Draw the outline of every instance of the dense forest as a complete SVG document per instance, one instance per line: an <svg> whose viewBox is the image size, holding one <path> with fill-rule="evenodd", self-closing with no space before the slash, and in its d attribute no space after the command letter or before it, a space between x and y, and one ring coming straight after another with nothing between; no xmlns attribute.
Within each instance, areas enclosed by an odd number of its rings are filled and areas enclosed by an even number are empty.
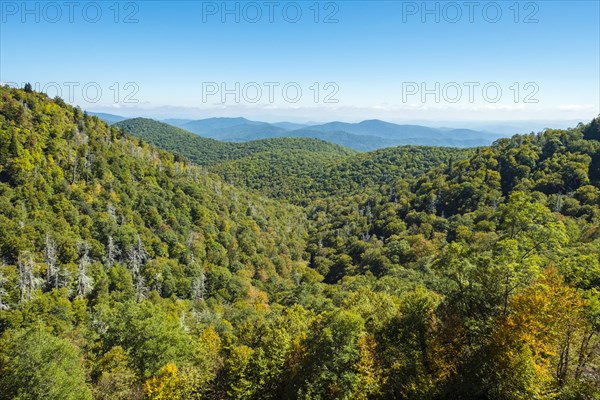
<svg viewBox="0 0 600 400"><path fill-rule="evenodd" d="M279 139L233 144L210 140L148 120L124 121L111 127L58 99L31 91L0 87L0 399L499 399L597 399L600 392L600 118L568 130L553 130L499 140L492 146L464 150L428 147L396 147L362 154L314 139Z"/></svg>
<svg viewBox="0 0 600 400"><path fill-rule="evenodd" d="M209 168L227 181L237 186L243 186L266 196L305 206L317 199L333 196L338 197L371 190L375 186L393 182L402 177L413 177L427 172L431 168L443 162L453 162L468 157L474 150L437 147L409 146L390 148L343 157L337 154L325 153L317 153L305 150L286 150L280 149L256 153L234 160L223 162Z"/></svg>

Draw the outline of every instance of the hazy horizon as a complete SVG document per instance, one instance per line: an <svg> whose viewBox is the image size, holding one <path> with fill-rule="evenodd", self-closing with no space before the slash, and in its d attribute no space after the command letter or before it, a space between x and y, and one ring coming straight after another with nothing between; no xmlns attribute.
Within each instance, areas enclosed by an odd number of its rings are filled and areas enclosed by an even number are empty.
<svg viewBox="0 0 600 400"><path fill-rule="evenodd" d="M400 125L417 125L435 128L468 129L480 130L507 135L521 133L537 132L546 128L563 129L574 127L580 122L585 123L594 118L580 120L576 119L566 120L472 120L428 120L365 118L329 119L318 120L306 119L269 117L259 118L249 115L203 115L198 117L172 116L164 116L152 113L132 113L125 115L91 109L87 109L88 113L107 114L125 118L147 118L164 122L170 120L186 120L193 121L214 118L244 118L251 121L273 124L282 123L292 123L308 125L318 125L332 122L357 123L369 120L379 120Z"/></svg>

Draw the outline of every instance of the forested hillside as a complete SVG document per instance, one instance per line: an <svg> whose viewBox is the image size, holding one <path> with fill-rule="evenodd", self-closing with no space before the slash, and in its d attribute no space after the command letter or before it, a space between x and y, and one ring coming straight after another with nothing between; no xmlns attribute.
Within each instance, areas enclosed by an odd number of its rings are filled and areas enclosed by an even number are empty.
<svg viewBox="0 0 600 400"><path fill-rule="evenodd" d="M241 143L231 143L200 137L182 129L149 119L137 118L120 122L114 125L137 137L162 148L171 151L195 163L208 166L210 170L223 177L227 182L259 192L267 196L306 206L313 199L334 195L340 196L362 191L372 186L423 173L443 162L452 162L466 157L475 150L438 147L410 146L383 149L368 153L361 153L317 139L281 138L259 140Z"/></svg>
<svg viewBox="0 0 600 400"><path fill-rule="evenodd" d="M217 325L229 332L227 318L241 318L252 309L268 309L269 299L295 289L293 277L300 281L307 271L303 259L305 232L301 210L269 201L233 188L199 168L177 160L173 155L144 144L65 104L38 94L2 88L0 108L0 255L0 328L3 332L0 363L0 398L89 398L92 392L85 379L92 379L97 385L109 385L112 391L142 390L141 383L170 362L193 362L201 331L218 344ZM49 361L65 348L65 360ZM211 374L218 364L206 366L206 373ZM46 380L57 380L52 388L46 388ZM102 393L103 399L116 394ZM133 398L129 391L122 398ZM29 367L31 361L41 369Z"/></svg>
<svg viewBox="0 0 600 400"><path fill-rule="evenodd" d="M324 153L333 156L343 156L356 153L355 151L322 140L303 138L277 138L253 141L242 143L229 143L201 137L182 129L154 120L142 118L135 118L116 123L114 126L134 135L149 143L183 156L195 163L201 165L210 165L229 160L234 160L260 152L283 150L300 150Z"/></svg>
<svg viewBox="0 0 600 400"><path fill-rule="evenodd" d="M572 129L502 139L490 147L467 150L405 147L355 155L319 141L261 141L244 148L224 143L222 147L191 148L195 142L177 141L184 134L151 131L142 139L181 153L177 157L46 95L0 87L0 399L500 399L597 399L600 389L600 119ZM209 169L193 166L187 160L213 166Z"/></svg>
<svg viewBox="0 0 600 400"><path fill-rule="evenodd" d="M454 162L465 158L474 153L474 149L462 149L430 147L402 146L342 157L319 153L308 153L284 151L276 151L256 153L239 159L221 163L211 166L210 170L224 177L226 181L258 191L267 196L306 206L313 200L330 196L342 196L370 190L383 184L425 173L431 168L445 162Z"/></svg>

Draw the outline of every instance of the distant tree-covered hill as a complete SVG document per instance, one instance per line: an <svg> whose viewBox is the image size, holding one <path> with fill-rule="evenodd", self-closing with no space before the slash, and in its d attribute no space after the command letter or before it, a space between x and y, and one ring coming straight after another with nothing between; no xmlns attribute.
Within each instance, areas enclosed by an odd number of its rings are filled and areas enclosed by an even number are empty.
<svg viewBox="0 0 600 400"><path fill-rule="evenodd" d="M378 120L369 120L358 123L333 122L322 124L305 125L286 123L279 123L271 124L263 122L252 121L244 118L210 118L201 120L169 120L165 121L199 135L220 140L243 142L253 140L278 137L306 137L324 140L360 151L369 151L391 146L408 145L443 146L450 147L474 147L488 145L503 135L475 130L463 129L434 128L417 125L401 125Z"/></svg>
<svg viewBox="0 0 600 400"><path fill-rule="evenodd" d="M374 152L364 153L343 157L334 157L321 153L307 153L303 151L282 151L257 153L238 159L217 164L211 167L211 171L223 176L225 180L233 184L258 191L267 196L305 205L315 199L330 196L341 196L364 191L398 179L417 176L440 164L460 160L474 153L474 149L462 149L431 147L401 146L403 147L381 149Z"/></svg>
<svg viewBox="0 0 600 400"><path fill-rule="evenodd" d="M128 118L117 115L105 113L87 112L88 115L95 116L110 125L126 120Z"/></svg>
<svg viewBox="0 0 600 400"><path fill-rule="evenodd" d="M115 126L142 139L147 142L181 155L200 165L210 165L229 160L234 160L255 153L274 150L303 150L311 152L327 153L332 156L344 156L355 153L355 151L317 139L299 138L278 138L240 143L228 143L201 137L179 128L154 120L142 118L136 118L116 123Z"/></svg>

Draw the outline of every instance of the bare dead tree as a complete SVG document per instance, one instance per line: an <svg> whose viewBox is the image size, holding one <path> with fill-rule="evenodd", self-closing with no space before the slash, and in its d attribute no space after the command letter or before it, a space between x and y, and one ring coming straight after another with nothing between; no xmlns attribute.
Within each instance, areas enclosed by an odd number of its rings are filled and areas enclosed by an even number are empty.
<svg viewBox="0 0 600 400"><path fill-rule="evenodd" d="M20 302L22 303L32 299L34 291L39 288L41 284L41 280L34 275L34 263L32 254L26 250L19 253L18 266L18 270L19 274L18 285L20 293Z"/></svg>
<svg viewBox="0 0 600 400"><path fill-rule="evenodd" d="M108 236L108 242L106 247L105 262L105 268L109 269L116 263L117 259L121 254L121 251L111 235Z"/></svg>
<svg viewBox="0 0 600 400"><path fill-rule="evenodd" d="M4 276L4 270L3 272L4 263L0 268L0 311L5 311L10 309L9 305L4 300L8 294L4 286L8 281L8 278Z"/></svg>
<svg viewBox="0 0 600 400"><path fill-rule="evenodd" d="M148 289L146 285L146 281L144 277L140 274L135 277L134 282L134 286L136 298L136 301L140 302L146 298L148 293Z"/></svg>
<svg viewBox="0 0 600 400"><path fill-rule="evenodd" d="M144 246L140 236L138 235L135 245L132 248L128 253L128 264L131 272L134 278L141 273L141 270L146 261L149 259L149 254Z"/></svg>
<svg viewBox="0 0 600 400"><path fill-rule="evenodd" d="M192 299L197 301L201 301L205 300L206 290L206 277L203 267L201 270L200 276L196 277L192 282L192 292L191 290Z"/></svg>
<svg viewBox="0 0 600 400"><path fill-rule="evenodd" d="M87 270L91 262L89 255L90 245L86 242L78 242L78 249L80 253L80 258L78 267L77 286L77 296L84 297L88 294L93 290L93 281L91 277L87 275Z"/></svg>
<svg viewBox="0 0 600 400"><path fill-rule="evenodd" d="M45 260L47 265L46 278L46 283L47 287L51 288L58 289L59 283L59 277L57 265L57 248L56 241L49 235L51 234L46 234L45 241Z"/></svg>
<svg viewBox="0 0 600 400"><path fill-rule="evenodd" d="M149 258L149 254L144 246L140 236L138 234L136 243L128 253L128 263L133 280L136 296L136 300L140 301L144 299L148 293L148 289L146 285L146 281L142 274L142 269L146 262Z"/></svg>

